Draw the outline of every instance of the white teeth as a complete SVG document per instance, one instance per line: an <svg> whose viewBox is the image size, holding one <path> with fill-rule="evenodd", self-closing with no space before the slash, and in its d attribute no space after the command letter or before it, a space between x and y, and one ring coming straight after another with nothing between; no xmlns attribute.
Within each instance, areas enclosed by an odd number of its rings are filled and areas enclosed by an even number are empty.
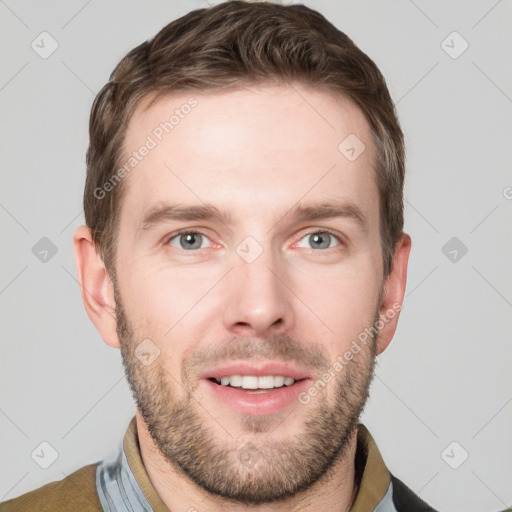
<svg viewBox="0 0 512 512"><path fill-rule="evenodd" d="M257 387L261 389L270 389L274 387L274 377L272 376L261 376L259 377L258 378L258 383Z"/></svg>
<svg viewBox="0 0 512 512"><path fill-rule="evenodd" d="M281 387L283 386L285 381L285 377L281 376L275 376L274 379L274 386L277 387Z"/></svg>
<svg viewBox="0 0 512 512"><path fill-rule="evenodd" d="M254 376L242 376L242 380L241 387L245 389L258 389L258 377Z"/></svg>
<svg viewBox="0 0 512 512"><path fill-rule="evenodd" d="M242 385L242 377L239 375L235 375L233 376L227 377L228 381L228 384L230 384L234 387L241 387ZM222 377L221 379L221 384L222 382Z"/></svg>
<svg viewBox="0 0 512 512"><path fill-rule="evenodd" d="M240 387L244 389L269 389L282 387L283 385L290 386L296 381L290 377L265 375L266 376L249 376L233 375L231 376L223 376L220 380L216 379L217 382L224 386Z"/></svg>

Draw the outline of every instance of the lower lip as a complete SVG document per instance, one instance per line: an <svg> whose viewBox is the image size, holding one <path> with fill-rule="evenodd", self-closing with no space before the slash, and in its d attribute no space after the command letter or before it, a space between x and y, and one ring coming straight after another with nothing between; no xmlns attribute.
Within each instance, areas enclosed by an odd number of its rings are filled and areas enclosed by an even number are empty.
<svg viewBox="0 0 512 512"><path fill-rule="evenodd" d="M298 395L308 388L310 379L305 379L296 382L290 386L285 386L261 393L252 393L228 386L223 386L215 383L207 379L202 380L217 399L236 411L244 414L265 415L276 413L280 411L294 403L298 403Z"/></svg>

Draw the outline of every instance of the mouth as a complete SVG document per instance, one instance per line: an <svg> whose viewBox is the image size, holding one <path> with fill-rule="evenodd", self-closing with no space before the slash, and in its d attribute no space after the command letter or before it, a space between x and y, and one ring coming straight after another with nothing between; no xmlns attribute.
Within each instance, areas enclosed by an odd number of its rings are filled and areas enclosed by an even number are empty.
<svg viewBox="0 0 512 512"><path fill-rule="evenodd" d="M267 415L279 412L283 409L300 405L298 395L314 381L305 371L275 362L268 362L259 366L246 363L233 364L205 371L200 377L200 381L206 388L211 397L222 405L241 414Z"/></svg>
<svg viewBox="0 0 512 512"><path fill-rule="evenodd" d="M289 376L275 375L265 375L261 376L249 375L233 375L229 376L222 376L221 379L212 377L207 380L221 386L233 388L247 393L254 394L268 393L280 388L293 386L296 382L300 382L305 379L295 379Z"/></svg>

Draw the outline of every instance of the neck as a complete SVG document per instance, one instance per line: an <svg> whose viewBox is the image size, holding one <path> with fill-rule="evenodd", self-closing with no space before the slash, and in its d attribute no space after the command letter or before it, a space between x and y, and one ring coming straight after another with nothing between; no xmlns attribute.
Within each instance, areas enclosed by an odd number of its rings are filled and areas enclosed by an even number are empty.
<svg viewBox="0 0 512 512"><path fill-rule="evenodd" d="M258 512L267 511L278 512L283 511L292 512L296 511L307 512L312 512L320 510L330 510L334 512L345 512L349 511L357 493L357 487L354 463L357 443L357 428L354 432L344 453L344 457L338 460L323 477L308 489L298 494L277 502L258 505L243 505L211 494L198 486L166 460L160 452L150 435L138 409L136 413L137 428L141 454L146 471L153 486L163 502L171 512L181 512L197 510L204 512Z"/></svg>

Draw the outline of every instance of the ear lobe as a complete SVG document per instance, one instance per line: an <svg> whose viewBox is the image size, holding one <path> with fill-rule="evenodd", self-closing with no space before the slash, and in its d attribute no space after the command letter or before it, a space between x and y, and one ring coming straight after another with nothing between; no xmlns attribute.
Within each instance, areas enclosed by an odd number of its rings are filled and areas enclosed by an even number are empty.
<svg viewBox="0 0 512 512"><path fill-rule="evenodd" d="M382 353L389 345L397 328L399 313L401 309L406 287L407 275L407 267L412 243L409 235L404 232L395 247L392 269L385 282L380 310L380 316L379 333L377 339L377 354Z"/></svg>
<svg viewBox="0 0 512 512"><path fill-rule="evenodd" d="M76 266L82 299L88 315L107 345L116 348L120 348L115 311L115 301L112 282L100 255L97 253L90 229L86 226L80 226L74 233L73 240Z"/></svg>

